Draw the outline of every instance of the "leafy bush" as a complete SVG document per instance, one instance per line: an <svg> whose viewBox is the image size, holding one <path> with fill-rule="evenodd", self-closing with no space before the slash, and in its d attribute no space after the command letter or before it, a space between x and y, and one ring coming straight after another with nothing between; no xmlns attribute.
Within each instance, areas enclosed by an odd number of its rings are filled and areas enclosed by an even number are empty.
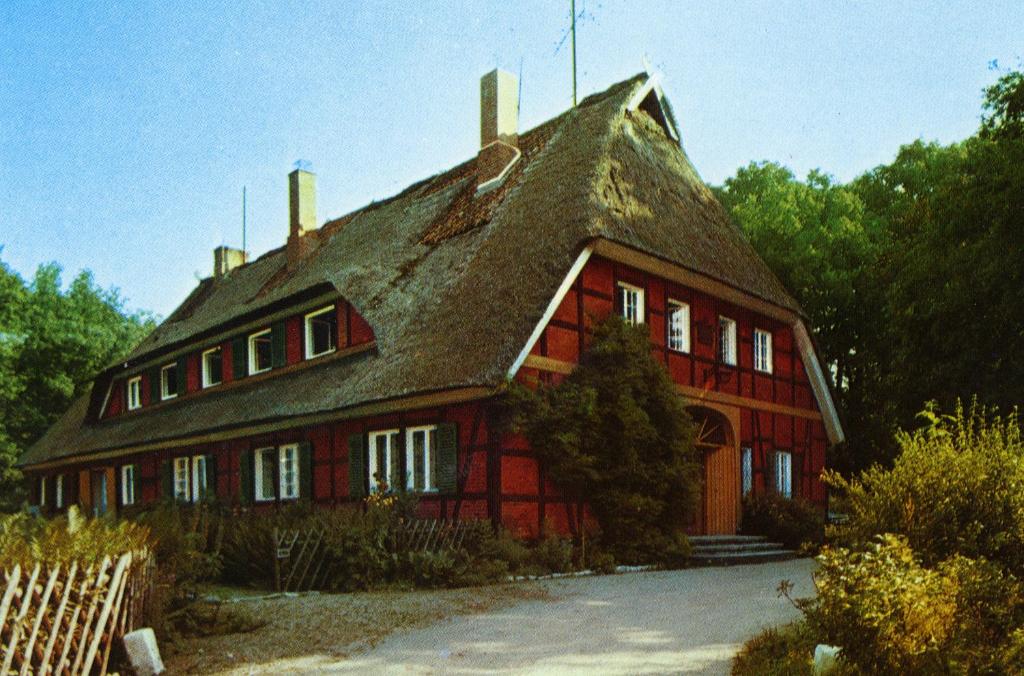
<svg viewBox="0 0 1024 676"><path fill-rule="evenodd" d="M22 513L0 517L0 569L9 569L15 566L30 567L41 561L53 564L62 564L77 560L81 566L97 563L107 556L118 556L126 552L152 547L153 539L147 527L129 522L117 522L107 519L88 519L81 515L77 507L72 505L66 514L49 520Z"/></svg>
<svg viewBox="0 0 1024 676"><path fill-rule="evenodd" d="M804 619L791 624L776 628L766 629L746 642L734 659L731 671L733 676L810 676L813 672L813 652L818 642L813 628Z"/></svg>
<svg viewBox="0 0 1024 676"><path fill-rule="evenodd" d="M603 545L619 560L630 563L659 562L666 547L673 547L699 497L699 457L693 442L694 430L685 404L663 364L652 358L647 327L634 327L614 315L595 326L593 340L574 371L556 386L541 386L535 391L514 383L506 400L509 426L525 436L561 493L578 504L588 504L603 533ZM583 509L577 509L577 532L583 532L585 524Z"/></svg>
<svg viewBox="0 0 1024 676"><path fill-rule="evenodd" d="M534 567L542 574L571 572L573 565L573 549L571 541L553 534L549 534L536 543L530 552L530 559Z"/></svg>
<svg viewBox="0 0 1024 676"><path fill-rule="evenodd" d="M826 642L841 646L843 660L871 673L945 673L949 671L973 673L997 671L1011 648L1008 628L1019 626L1024 616L1024 600L1020 583L993 563L955 555L934 568L924 568L903 537L886 534L862 551L826 548L819 557L820 567L815 577L818 590L817 600L808 606L807 616L819 629Z"/></svg>
<svg viewBox="0 0 1024 676"><path fill-rule="evenodd" d="M975 405L966 413L959 405L952 416L940 415L930 409L921 414L929 424L916 432L898 432L897 439L901 451L891 470L875 466L850 481L831 471L824 478L834 491L836 507L849 515L849 522L829 529L830 538L839 544L854 548L883 533L902 534L925 566L934 566L954 554L986 559L1004 566L1018 578L1024 578L1024 444L1016 416L1005 419L991 416Z"/></svg>
<svg viewBox="0 0 1024 676"><path fill-rule="evenodd" d="M790 548L795 549L806 543L813 545L821 545L824 538L824 513L820 508L803 498L786 498L773 493L746 496L743 501L742 531L748 534L763 535L774 541L780 542Z"/></svg>

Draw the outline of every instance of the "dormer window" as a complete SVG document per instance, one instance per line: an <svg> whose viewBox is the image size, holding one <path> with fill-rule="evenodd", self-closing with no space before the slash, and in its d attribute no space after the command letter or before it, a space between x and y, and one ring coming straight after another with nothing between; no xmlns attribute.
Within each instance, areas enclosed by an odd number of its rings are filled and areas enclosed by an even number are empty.
<svg viewBox="0 0 1024 676"><path fill-rule="evenodd" d="M203 389L215 386L221 383L223 371L222 348L218 346L207 350L202 353L201 365L202 371L202 385Z"/></svg>
<svg viewBox="0 0 1024 676"><path fill-rule="evenodd" d="M618 285L621 315L628 323L636 325L644 322L644 289L621 282Z"/></svg>
<svg viewBox="0 0 1024 676"><path fill-rule="evenodd" d="M181 374L178 373L178 367L177 363L171 363L160 368L160 384L161 400L166 400L175 398L179 392L179 379Z"/></svg>
<svg viewBox="0 0 1024 676"><path fill-rule="evenodd" d="M272 342L271 329L267 329L250 335L248 341L248 360L249 358L248 370L249 376L268 371L272 368Z"/></svg>
<svg viewBox="0 0 1024 676"><path fill-rule="evenodd" d="M337 344L337 314L335 306L331 305L305 315L305 358L310 359L334 352Z"/></svg>
<svg viewBox="0 0 1024 676"><path fill-rule="evenodd" d="M719 317L719 360L724 364L732 366L736 366L736 338L737 336L735 320L725 317Z"/></svg>
<svg viewBox="0 0 1024 676"><path fill-rule="evenodd" d="M127 406L128 410L135 410L141 408L142 404L141 395L141 376L136 376L131 378L127 382Z"/></svg>

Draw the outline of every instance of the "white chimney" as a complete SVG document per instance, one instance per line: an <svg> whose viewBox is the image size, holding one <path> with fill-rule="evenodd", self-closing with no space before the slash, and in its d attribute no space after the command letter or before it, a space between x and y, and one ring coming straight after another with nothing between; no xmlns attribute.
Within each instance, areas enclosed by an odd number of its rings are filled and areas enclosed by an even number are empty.
<svg viewBox="0 0 1024 676"><path fill-rule="evenodd" d="M293 264L303 258L315 248L317 241L316 234L317 228L315 175L303 169L295 169L289 175L289 204L290 226L287 244L287 256L289 264Z"/></svg>
<svg viewBox="0 0 1024 676"><path fill-rule="evenodd" d="M480 127L481 147L477 161L477 176L478 192L484 192L500 185L521 154L518 148L518 80L514 74L496 68L482 77L480 85Z"/></svg>
<svg viewBox="0 0 1024 676"><path fill-rule="evenodd" d="M218 278L222 277L232 270L245 264L246 262L246 253L240 249L236 249L222 245L214 249L214 277Z"/></svg>

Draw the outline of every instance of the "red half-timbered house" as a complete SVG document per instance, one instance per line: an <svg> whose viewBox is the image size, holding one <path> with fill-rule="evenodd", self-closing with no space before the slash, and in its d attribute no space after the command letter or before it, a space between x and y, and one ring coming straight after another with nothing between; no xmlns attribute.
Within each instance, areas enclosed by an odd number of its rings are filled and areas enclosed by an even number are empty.
<svg viewBox="0 0 1024 676"><path fill-rule="evenodd" d="M828 385L801 310L733 225L690 163L681 146L676 122L656 78L642 74L615 85L530 131L519 134L516 78L496 70L481 81L481 149L476 157L385 200L321 225L316 221L314 175L300 169L289 175L290 228L286 245L249 262L241 250L216 249L215 271L122 362L113 365L21 459L37 503L49 511L77 503L97 513L171 497L190 502L208 497L246 505L273 505L299 499L325 505L355 502L384 483L418 492L424 516L490 518L528 536L545 526L569 533L576 520L522 439L495 433L495 398L508 379L555 382L569 372L586 346L590 325L613 311L649 328L652 351L667 367L701 426L705 479L701 512L688 526L693 533L735 533L742 493L774 491L826 504L819 476L828 446L843 437Z"/></svg>

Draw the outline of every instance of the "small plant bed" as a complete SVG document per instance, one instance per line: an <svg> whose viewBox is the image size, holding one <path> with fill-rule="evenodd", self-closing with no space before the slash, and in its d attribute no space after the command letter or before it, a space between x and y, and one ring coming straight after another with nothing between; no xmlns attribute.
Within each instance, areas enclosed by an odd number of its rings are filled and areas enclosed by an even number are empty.
<svg viewBox="0 0 1024 676"><path fill-rule="evenodd" d="M529 600L547 601L554 599L545 587L528 583L453 590L364 592L347 594L310 593L252 600L231 605L252 617L260 618L266 625L248 633L184 638L166 650L165 660L169 673L233 673L246 674L263 669L268 671L315 670L321 662L333 662L373 646L392 632L425 626L452 616L485 612ZM302 660L301 664L290 665L287 660Z"/></svg>

